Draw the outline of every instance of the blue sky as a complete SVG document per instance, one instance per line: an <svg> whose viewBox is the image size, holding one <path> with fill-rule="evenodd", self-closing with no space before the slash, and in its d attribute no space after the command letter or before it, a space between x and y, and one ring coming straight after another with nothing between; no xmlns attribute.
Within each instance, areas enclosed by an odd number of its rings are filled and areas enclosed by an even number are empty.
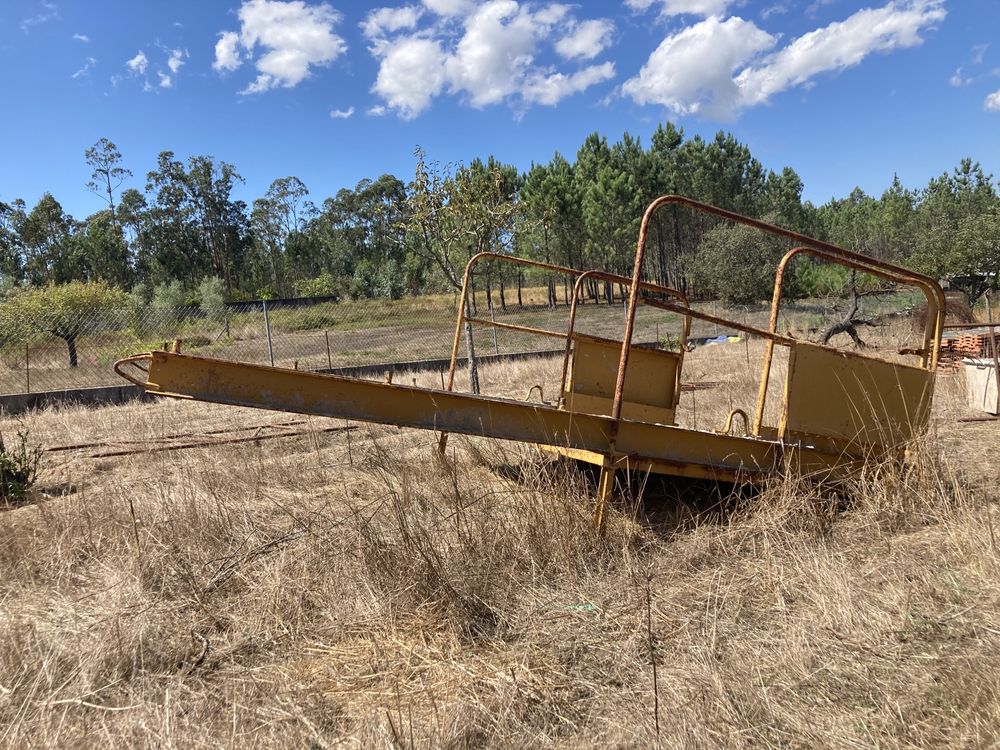
<svg viewBox="0 0 1000 750"><path fill-rule="evenodd" d="M84 188L89 176L82 152L102 136L117 143L140 189L160 150L172 150L181 158L204 153L233 163L246 180L238 195L248 201L262 194L274 178L295 174L305 182L317 202L363 178L389 172L409 180L417 144L439 162L467 161L490 154L525 169L559 151L571 158L587 134L596 130L615 140L626 130L646 142L658 123L672 119L689 135L731 131L769 168L794 167L805 181L805 197L819 203L857 187L878 195L896 173L909 186L921 186L968 155L1000 174L1000 8L998 0L808 0L635 0L570 4L505 0L420 0L384 5L306 0L178 0L170 3L99 0L0 0L0 62L5 72L0 137L0 201L21 197L32 204L47 190L79 219L103 205Z"/></svg>

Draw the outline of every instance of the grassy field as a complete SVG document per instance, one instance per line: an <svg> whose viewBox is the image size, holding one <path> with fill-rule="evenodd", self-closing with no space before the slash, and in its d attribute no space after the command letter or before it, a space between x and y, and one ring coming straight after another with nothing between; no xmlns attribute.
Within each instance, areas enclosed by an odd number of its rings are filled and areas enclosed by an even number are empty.
<svg viewBox="0 0 1000 750"><path fill-rule="evenodd" d="M5 437L24 426L47 451L30 504L0 513L0 742L4 746L243 747L991 747L1000 742L1000 567L995 469L1000 461L1000 422L968 422L961 374L939 377L932 428L907 468L874 467L852 487L846 502L792 477L777 481L751 501L719 503L713 492L666 485L635 503L636 487L625 488L602 540L592 528L593 495L588 476L543 458L532 448L484 439L452 438L446 458L437 458L433 433L167 400L98 410L52 409L0 424ZM699 348L685 359L686 382L718 382L713 388L683 393L680 422L719 429L730 407L752 405L761 343L755 341ZM556 359L483 368L485 391L520 398L537 382L551 399L559 376ZM439 375L424 373L403 379L434 387Z"/></svg>

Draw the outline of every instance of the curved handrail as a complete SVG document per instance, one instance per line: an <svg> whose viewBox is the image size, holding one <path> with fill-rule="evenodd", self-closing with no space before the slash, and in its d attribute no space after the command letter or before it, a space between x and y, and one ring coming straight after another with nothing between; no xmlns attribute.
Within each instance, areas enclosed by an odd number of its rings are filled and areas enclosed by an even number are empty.
<svg viewBox="0 0 1000 750"><path fill-rule="evenodd" d="M126 365L130 365L142 372L148 374L148 369L140 368L137 363L145 361L152 362L152 353L143 353L126 357L116 361L113 364L113 369L116 374L132 384L143 388L147 385L147 381L143 380L139 380L134 376L123 369Z"/></svg>
<svg viewBox="0 0 1000 750"><path fill-rule="evenodd" d="M944 308L944 296L936 280L929 276L877 260L778 226L678 195L671 194L659 197L650 203L643 215L638 237L622 348L611 416L617 422L621 417L622 399L629 352L634 328L634 321L650 220L657 209L665 205L675 204L684 206L755 228L767 233L805 244L809 248L825 251L841 262L858 264L867 272L881 271L895 274L922 288L928 298L929 309L932 298L939 308L933 328L939 339L941 323L939 319ZM932 357L932 364L936 364L936 352ZM929 321L927 332L933 330Z"/></svg>
<svg viewBox="0 0 1000 750"><path fill-rule="evenodd" d="M597 270L591 270L580 273L574 286L574 292L570 310L562 368L559 394L557 403L561 404L564 399L569 362L578 304L581 294L583 282L587 279L592 278L622 284L630 284L628 277ZM684 320L679 351L681 359L676 371L675 394L675 407L679 401L683 359L687 339L690 333L691 319L689 315L683 315ZM690 307L688 299L681 291L650 282L640 282L644 290L672 296L683 304L686 309Z"/></svg>
<svg viewBox="0 0 1000 750"><path fill-rule="evenodd" d="M787 251L778 264L773 291L769 325L769 333L776 334L785 272L790 262L799 254L806 254L861 271L886 280L918 287L923 291L927 300L928 312L924 333L924 342L921 350L922 366L932 371L936 368L944 316L945 302L943 292L938 284L929 278L875 259L867 259L863 262L843 257L839 254L825 249L802 246L798 246ZM762 427L771 366L773 358L774 338L769 338L765 345L764 359L754 420L754 431L758 436Z"/></svg>

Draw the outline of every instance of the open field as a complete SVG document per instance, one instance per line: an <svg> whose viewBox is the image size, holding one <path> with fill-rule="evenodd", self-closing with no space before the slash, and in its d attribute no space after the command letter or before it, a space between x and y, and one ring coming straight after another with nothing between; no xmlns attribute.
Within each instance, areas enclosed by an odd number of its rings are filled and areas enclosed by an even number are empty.
<svg viewBox="0 0 1000 750"><path fill-rule="evenodd" d="M434 434L291 415L167 400L98 410L54 409L0 424L5 437L22 425L46 448L82 446L45 454L33 504L0 513L0 743L6 746L385 747L990 747L1000 742L1000 560L995 467L1000 463L1000 422L957 423L967 412L961 375L939 377L932 429L908 468L873 467L842 503L793 478L777 482L752 501L723 503L670 486L636 506L627 488L602 540L591 527L592 495L586 475L550 463L530 447L453 436L446 459L436 458ZM679 421L718 428L731 407L752 405L762 344L752 341L699 348L685 358L685 382L718 382L715 387L683 393ZM550 399L558 381L557 359L484 367L484 391L521 398L537 382ZM116 456L98 455L213 441L228 443ZM907 337L903 329L880 332L888 345ZM420 385L438 385L436 372L412 375ZM231 442L283 431L299 433L284 438Z"/></svg>

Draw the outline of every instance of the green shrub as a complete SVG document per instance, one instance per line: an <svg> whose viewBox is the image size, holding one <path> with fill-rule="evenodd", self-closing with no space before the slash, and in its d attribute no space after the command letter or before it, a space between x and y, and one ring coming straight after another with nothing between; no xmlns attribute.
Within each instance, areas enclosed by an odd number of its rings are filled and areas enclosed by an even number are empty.
<svg viewBox="0 0 1000 750"><path fill-rule="evenodd" d="M42 451L39 446L29 446L27 429L17 430L17 442L12 448L8 448L0 434L0 500L9 504L23 502L36 479Z"/></svg>

